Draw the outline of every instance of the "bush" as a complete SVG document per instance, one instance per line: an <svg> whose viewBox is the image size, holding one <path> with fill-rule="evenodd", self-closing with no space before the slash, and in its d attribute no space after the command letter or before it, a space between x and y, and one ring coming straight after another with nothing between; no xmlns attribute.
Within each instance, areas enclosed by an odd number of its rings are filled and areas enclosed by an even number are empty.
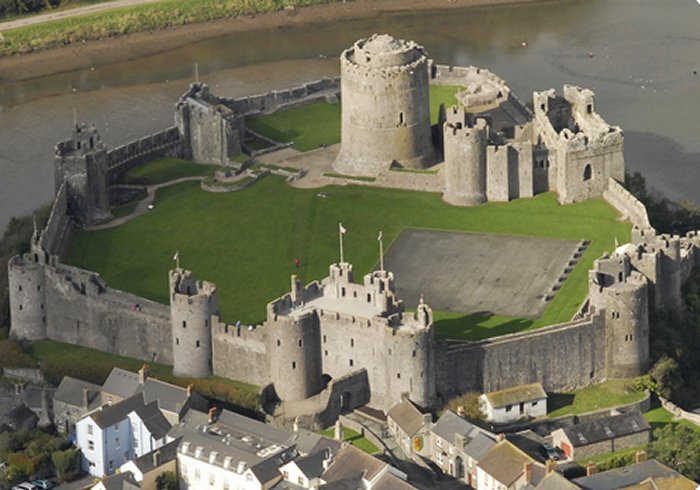
<svg viewBox="0 0 700 490"><path fill-rule="evenodd" d="M156 485L158 490L179 490L179 482L177 476L174 472L170 471L166 471L158 476L156 479Z"/></svg>
<svg viewBox="0 0 700 490"><path fill-rule="evenodd" d="M475 392L469 392L463 394L448 401L447 408L457 413L462 409L464 410L464 416L473 422L483 422L486 420L485 415L481 410L479 400L479 394Z"/></svg>
<svg viewBox="0 0 700 490"><path fill-rule="evenodd" d="M57 475L60 481L67 482L75 480L81 474L80 465L80 449L68 449L63 451L57 451L53 452L51 458L56 470Z"/></svg>

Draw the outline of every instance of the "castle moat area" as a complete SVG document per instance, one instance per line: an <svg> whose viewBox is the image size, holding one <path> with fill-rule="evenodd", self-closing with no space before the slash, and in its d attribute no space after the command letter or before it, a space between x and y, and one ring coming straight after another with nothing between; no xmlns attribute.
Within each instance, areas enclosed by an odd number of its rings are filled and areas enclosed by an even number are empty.
<svg viewBox="0 0 700 490"><path fill-rule="evenodd" d="M625 152L628 170L641 170L652 185L670 197L700 201L698 159L700 143L695 136L698 116L685 108L700 105L699 77L693 74L700 65L696 31L700 9L695 2L612 1L537 2L520 5L429 12L385 12L371 18L332 23L285 26L237 32L175 48L163 45L160 53L121 62L78 53L93 63L89 68L16 81L0 80L0 227L4 227L11 216L29 212L52 196L51 159L54 142L66 137L75 107L80 120L95 122L108 145L115 146L167 126L172 119L172 103L191 82L194 64L198 62L200 77L220 94L234 97L289 86L338 73L337 53L354 39L379 31L421 40L432 58L443 64L483 66L509 81L512 90L527 99L532 90L572 83L595 89L602 116L625 129Z"/></svg>

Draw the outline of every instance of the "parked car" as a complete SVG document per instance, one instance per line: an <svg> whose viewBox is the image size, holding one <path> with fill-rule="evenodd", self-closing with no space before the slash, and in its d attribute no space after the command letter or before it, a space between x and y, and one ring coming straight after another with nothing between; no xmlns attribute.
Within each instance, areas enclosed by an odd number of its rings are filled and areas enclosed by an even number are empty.
<svg viewBox="0 0 700 490"><path fill-rule="evenodd" d="M26 481L12 487L12 490L40 490L39 488L35 486L31 483Z"/></svg>
<svg viewBox="0 0 700 490"><path fill-rule="evenodd" d="M52 489L55 485L56 484L52 481L47 479L39 479L31 482L31 484L38 488L42 490L48 490Z"/></svg>
<svg viewBox="0 0 700 490"><path fill-rule="evenodd" d="M554 447L551 443L545 443L539 446L539 452L546 461L552 459L557 461L561 459L561 453L558 448Z"/></svg>

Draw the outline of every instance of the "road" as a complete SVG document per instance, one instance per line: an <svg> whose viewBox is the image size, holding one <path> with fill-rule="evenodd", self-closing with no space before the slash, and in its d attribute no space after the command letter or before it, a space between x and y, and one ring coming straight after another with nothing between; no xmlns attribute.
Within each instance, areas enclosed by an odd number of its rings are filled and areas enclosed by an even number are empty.
<svg viewBox="0 0 700 490"><path fill-rule="evenodd" d="M107 2L64 10L31 16L0 23L0 32L8 30L56 20L64 19L81 15L90 14L107 10L134 5L150 3L154 3L161 0L114 0Z"/></svg>

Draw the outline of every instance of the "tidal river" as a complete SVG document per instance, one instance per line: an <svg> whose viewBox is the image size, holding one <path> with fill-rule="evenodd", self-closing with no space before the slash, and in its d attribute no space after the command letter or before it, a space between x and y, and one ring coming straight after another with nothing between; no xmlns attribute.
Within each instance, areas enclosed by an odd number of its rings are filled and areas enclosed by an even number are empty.
<svg viewBox="0 0 700 490"><path fill-rule="evenodd" d="M571 0L508 6L425 12L393 12L358 20L234 33L135 60L12 83L0 81L0 231L12 215L27 213L53 196L53 149L56 142L70 136L74 107L80 121L94 122L110 147L173 124L173 105L193 77L193 66L198 63L200 79L221 95L237 96L288 86L319 77L338 74L338 53L358 38L382 31L423 44L433 59L442 64L473 65L487 68L504 78L517 95L529 102L533 90L558 89L566 82L592 88L597 94L597 109L607 121L624 128L627 169L642 171L650 185L674 199L687 199L700 203L700 137L700 7L695 0Z"/></svg>

